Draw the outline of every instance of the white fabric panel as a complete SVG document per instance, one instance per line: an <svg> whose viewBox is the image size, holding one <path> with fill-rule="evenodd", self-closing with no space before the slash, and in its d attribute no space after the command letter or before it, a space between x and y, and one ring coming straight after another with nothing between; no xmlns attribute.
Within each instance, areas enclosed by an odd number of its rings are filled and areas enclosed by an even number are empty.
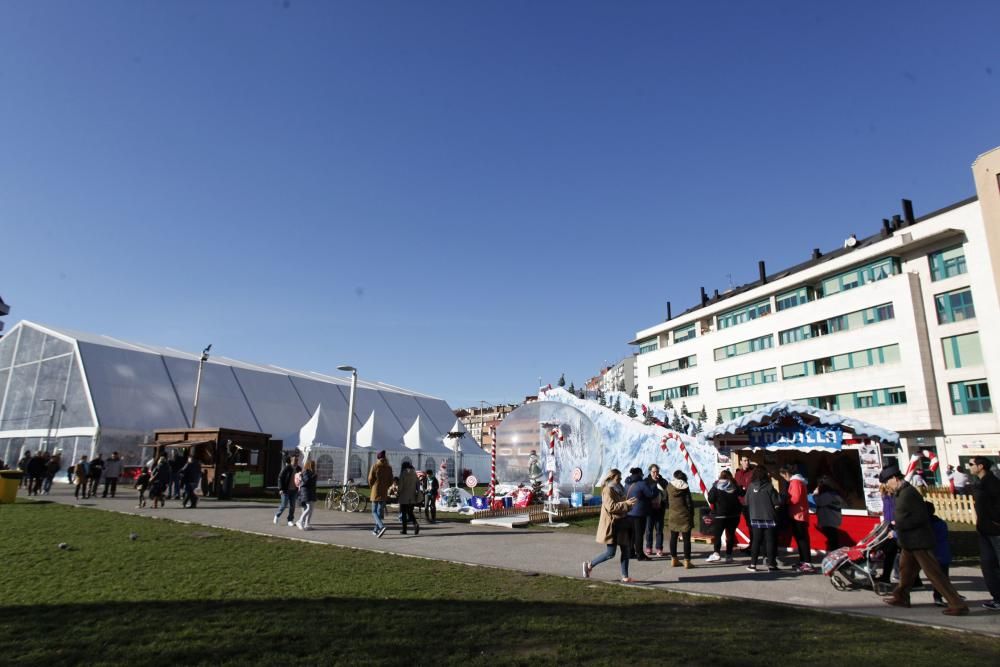
<svg viewBox="0 0 1000 667"><path fill-rule="evenodd" d="M234 367L233 371L263 432L270 433L274 439L279 439L286 443L295 442L299 429L310 414L286 375Z"/></svg>
<svg viewBox="0 0 1000 667"><path fill-rule="evenodd" d="M339 387L335 385L304 378L292 376L291 381L310 413L314 413L318 407L322 406L314 441L326 445L343 447L346 436L347 424L346 418L348 407L347 400Z"/></svg>
<svg viewBox="0 0 1000 667"><path fill-rule="evenodd" d="M203 428L222 427L256 432L260 429L237 383L230 367L210 362L205 364L199 401L199 408L196 427ZM193 404L198 365L197 360L186 360L170 357L163 357L177 391L185 414L189 418L178 421L177 425L188 424Z"/></svg>
<svg viewBox="0 0 1000 667"><path fill-rule="evenodd" d="M429 430L433 424L433 431L438 431L437 436L431 444L422 450L429 455L438 455L449 452L439 441L446 431L440 431L433 422L423 411L415 398L411 396L383 390L381 395L399 421L406 425L410 425L420 416L427 420L426 426Z"/></svg>
<svg viewBox="0 0 1000 667"><path fill-rule="evenodd" d="M403 444L404 427L388 407L379 392L358 386L355 402L355 431L365 424L361 420L367 420L373 411L375 412L374 432L371 450L376 452L382 449L389 451L405 451Z"/></svg>
<svg viewBox="0 0 1000 667"><path fill-rule="evenodd" d="M178 403L160 356L135 351L80 342L80 352L90 388L99 424L102 428L145 431L181 426L187 423Z"/></svg>

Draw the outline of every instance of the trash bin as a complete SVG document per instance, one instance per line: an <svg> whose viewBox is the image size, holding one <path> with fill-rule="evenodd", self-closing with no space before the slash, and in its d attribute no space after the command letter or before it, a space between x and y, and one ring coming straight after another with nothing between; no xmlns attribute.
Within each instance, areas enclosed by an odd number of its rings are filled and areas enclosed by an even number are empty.
<svg viewBox="0 0 1000 667"><path fill-rule="evenodd" d="M231 499L234 477L232 473L223 473L220 475L219 486L218 499L223 500Z"/></svg>
<svg viewBox="0 0 1000 667"><path fill-rule="evenodd" d="M23 474L20 470L5 470L0 472L0 503L14 503L16 498L17 491L20 485Z"/></svg>

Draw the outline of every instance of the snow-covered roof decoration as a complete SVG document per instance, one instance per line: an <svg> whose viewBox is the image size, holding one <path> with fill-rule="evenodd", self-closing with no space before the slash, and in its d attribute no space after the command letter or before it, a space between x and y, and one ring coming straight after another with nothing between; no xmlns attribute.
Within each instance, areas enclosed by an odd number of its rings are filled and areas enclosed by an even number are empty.
<svg viewBox="0 0 1000 667"><path fill-rule="evenodd" d="M708 441L724 435L734 435L764 425L788 415L797 415L811 425L819 425L835 427L858 436L888 442L899 442L899 434L891 430L834 412L813 407L807 404L788 401L781 401L765 407L717 426L705 432L704 436Z"/></svg>

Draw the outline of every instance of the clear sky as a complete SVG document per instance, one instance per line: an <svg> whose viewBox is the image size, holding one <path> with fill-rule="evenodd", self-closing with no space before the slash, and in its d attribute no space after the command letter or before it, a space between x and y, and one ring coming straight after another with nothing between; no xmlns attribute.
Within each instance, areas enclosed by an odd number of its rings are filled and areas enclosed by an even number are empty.
<svg viewBox="0 0 1000 667"><path fill-rule="evenodd" d="M328 1L264 0L183 2L3 0L0 4L0 296L13 307L6 328L22 319L198 352L207 344L228 357L328 373L344 362L359 367L361 376L415 389L459 405L518 400L563 373L577 384L626 353L635 333L664 319L668 299L677 313L697 303L699 285L710 291L756 279L759 258L773 271L807 259L812 248L835 249L850 232L868 236L909 197L919 216L975 194L969 166L978 155L1000 144L1000 2L809 2Z"/></svg>

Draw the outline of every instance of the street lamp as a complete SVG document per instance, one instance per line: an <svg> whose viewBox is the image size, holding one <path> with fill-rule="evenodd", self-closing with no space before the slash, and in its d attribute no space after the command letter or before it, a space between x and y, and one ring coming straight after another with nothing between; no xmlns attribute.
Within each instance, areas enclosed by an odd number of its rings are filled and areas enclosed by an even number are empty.
<svg viewBox="0 0 1000 667"><path fill-rule="evenodd" d="M200 358L196 382L193 408L192 412L191 427L193 430L196 426L196 420L198 411L201 385L203 370L205 364L209 358L209 352L212 346L210 343L203 351Z"/></svg>
<svg viewBox="0 0 1000 667"><path fill-rule="evenodd" d="M353 419L355 398L356 394L358 373L356 368L348 365L342 365L337 367L338 370L351 373L351 387L349 399L349 408L347 418L347 435L345 447L345 457L343 478L342 482L345 489L348 482L350 449L353 432Z"/></svg>
<svg viewBox="0 0 1000 667"><path fill-rule="evenodd" d="M454 448L454 464L455 490L457 491L460 485L459 478L460 473L459 464L460 441L466 434L466 429L460 419L456 419L456 421L449 432L446 435L446 437L453 440Z"/></svg>
<svg viewBox="0 0 1000 667"><path fill-rule="evenodd" d="M39 399L39 403L50 402L50 409L47 433L44 450L47 451L51 441L51 435L57 401L54 399L47 398L45 399Z"/></svg>

